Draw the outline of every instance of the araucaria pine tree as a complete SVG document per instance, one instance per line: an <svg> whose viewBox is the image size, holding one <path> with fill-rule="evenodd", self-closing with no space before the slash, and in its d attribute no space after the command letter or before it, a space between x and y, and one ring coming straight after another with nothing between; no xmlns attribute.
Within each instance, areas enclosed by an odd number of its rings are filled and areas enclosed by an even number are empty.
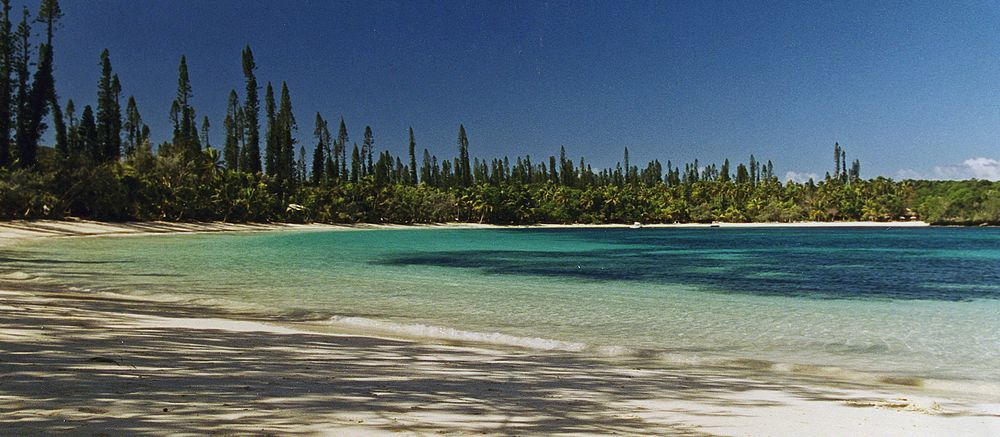
<svg viewBox="0 0 1000 437"><path fill-rule="evenodd" d="M281 91L280 104L276 120L278 124L278 145L280 154L278 159L279 171L278 175L279 179L287 181L291 180L294 181L295 175L295 140L293 134L297 127L293 112L287 84L283 82Z"/></svg>
<svg viewBox="0 0 1000 437"><path fill-rule="evenodd" d="M75 105L72 99L68 99L66 106L66 116L69 123L67 131L67 142L68 154L71 156L79 156L80 154L78 136L78 125L76 117L76 110Z"/></svg>
<svg viewBox="0 0 1000 437"><path fill-rule="evenodd" d="M326 162L325 151L326 147L324 133L326 123L322 118L321 114L317 112L314 127L314 136L317 142L313 154L311 180L314 185L319 185L324 179L324 167Z"/></svg>
<svg viewBox="0 0 1000 437"><path fill-rule="evenodd" d="M39 48L39 60L29 93L27 105L27 114L29 118L26 125L25 145L27 149L21 156L23 166L33 166L39 140L47 127L43 122L44 118L48 115L50 103L54 94L54 79L52 75L52 60L50 47L43 43ZM59 148L64 152L65 145L63 143Z"/></svg>
<svg viewBox="0 0 1000 437"><path fill-rule="evenodd" d="M223 157L228 168L232 170L236 170L240 169L240 158L241 154L239 140L239 132L243 129L239 122L239 117L238 115L240 108L237 94L235 90L231 90L229 96L227 106L227 113L224 120L225 138L223 153Z"/></svg>
<svg viewBox="0 0 1000 437"><path fill-rule="evenodd" d="M204 115L201 125L201 143L205 149L210 149L211 147L209 135L210 133L210 122L208 117Z"/></svg>
<svg viewBox="0 0 1000 437"><path fill-rule="evenodd" d="M193 95L185 56L181 56L178 71L178 84L176 97L174 102L176 110L173 143L175 148L185 154L190 160L200 154L200 145L195 111L190 102Z"/></svg>
<svg viewBox="0 0 1000 437"><path fill-rule="evenodd" d="M265 139L265 171L270 175L276 175L278 172L278 165L280 153L280 147L278 141L279 134L277 123L275 99L272 84L268 82L265 93L265 116L267 121Z"/></svg>
<svg viewBox="0 0 1000 437"><path fill-rule="evenodd" d="M39 51L39 62L36 74L36 80L33 86L38 88L35 115L39 120L45 116L46 110L40 109L45 106L51 108L53 126L55 130L55 146L62 156L68 155L67 132L57 95L55 91L55 82L53 68L53 42L54 30L58 22L63 16L58 0L42 0L36 21L46 26L46 42Z"/></svg>
<svg viewBox="0 0 1000 437"><path fill-rule="evenodd" d="M101 54L101 77L99 83L97 101L97 117L96 122L98 147L99 151L92 157L98 162L118 160L121 152L121 113L118 101L118 95L120 91L120 84L113 73L108 50L106 48Z"/></svg>
<svg viewBox="0 0 1000 437"><path fill-rule="evenodd" d="M295 181L298 183L305 183L308 179L305 156L306 152L304 146L300 146L299 151L297 163L295 169Z"/></svg>
<svg viewBox="0 0 1000 437"><path fill-rule="evenodd" d="M92 157L96 157L100 156L102 152L98 140L98 133L94 113L90 105L86 105L82 113L79 129L79 138L80 148L84 155Z"/></svg>
<svg viewBox="0 0 1000 437"><path fill-rule="evenodd" d="M839 179L841 172L841 148L838 143L835 143L834 149L835 163L835 169L834 176Z"/></svg>
<svg viewBox="0 0 1000 437"><path fill-rule="evenodd" d="M323 152L325 159L323 166L324 170L323 175L323 182L335 182L338 175L338 164L333 158L333 153L331 147L333 140L328 128L328 122L324 120L323 133L323 141L324 147Z"/></svg>
<svg viewBox="0 0 1000 437"><path fill-rule="evenodd" d="M145 141L143 131L146 127L138 110L136 102L133 96L130 96L127 102L125 114L125 119L123 127L125 131L125 140L123 150L125 156L130 157L134 154L136 147Z"/></svg>
<svg viewBox="0 0 1000 437"><path fill-rule="evenodd" d="M32 117L29 101L30 88L29 77L30 55L30 27L28 23L29 11L24 7L22 16L22 20L19 24L15 35L16 53L14 64L17 77L17 92L15 102L16 121L15 134L16 154L14 158L23 167L29 167L33 165L36 151L32 143L31 123Z"/></svg>
<svg viewBox="0 0 1000 437"><path fill-rule="evenodd" d="M242 126L245 133L245 144L241 153L241 168L246 172L257 173L261 171L260 134L259 129L259 103L257 82L254 73L256 66L249 44L242 52L242 64L246 88L245 105L243 109Z"/></svg>
<svg viewBox="0 0 1000 437"><path fill-rule="evenodd" d="M322 130L322 141L324 145L323 153L325 157L324 168L324 182L335 182L339 176L339 172L337 160L334 159L334 154L332 149L334 141L329 129L329 124L327 120L324 120Z"/></svg>
<svg viewBox="0 0 1000 437"><path fill-rule="evenodd" d="M59 5L58 0L42 0L36 21L46 25L46 33L47 37L46 44L51 46L53 42L53 37L54 29L58 20L62 18L63 14Z"/></svg>
<svg viewBox="0 0 1000 437"><path fill-rule="evenodd" d="M459 152L459 162L460 166L459 170L461 186L467 187L472 185L472 179L469 156L467 135L464 126L460 124L460 127L457 141Z"/></svg>
<svg viewBox="0 0 1000 437"><path fill-rule="evenodd" d="M7 167L11 162L11 139L13 96L12 75L15 69L14 62L15 43L10 16L11 5L9 0L2 0L2 9L0 19L0 168Z"/></svg>
<svg viewBox="0 0 1000 437"><path fill-rule="evenodd" d="M372 130L370 126L366 126L365 128L361 152L362 154L362 158L367 161L362 174L369 175L374 172L373 163L373 159L374 139Z"/></svg>
<svg viewBox="0 0 1000 437"><path fill-rule="evenodd" d="M348 133L344 119L341 117L338 134L334 152L339 158L340 166L340 178L347 179L350 177L347 170L347 158L346 153L347 143L349 140Z"/></svg>
<svg viewBox="0 0 1000 437"><path fill-rule="evenodd" d="M351 169L350 178L351 182L357 183L359 180L363 165L357 144L355 142L353 149L351 159Z"/></svg>
<svg viewBox="0 0 1000 437"><path fill-rule="evenodd" d="M420 182L424 184L431 184L432 182L431 177L432 173L431 162L431 156L427 148L423 149L421 169L420 172Z"/></svg>
<svg viewBox="0 0 1000 437"><path fill-rule="evenodd" d="M417 172L415 150L416 144L413 129L411 126L409 129L409 143L408 147L409 157L409 179L410 184L415 185L418 183L418 179Z"/></svg>

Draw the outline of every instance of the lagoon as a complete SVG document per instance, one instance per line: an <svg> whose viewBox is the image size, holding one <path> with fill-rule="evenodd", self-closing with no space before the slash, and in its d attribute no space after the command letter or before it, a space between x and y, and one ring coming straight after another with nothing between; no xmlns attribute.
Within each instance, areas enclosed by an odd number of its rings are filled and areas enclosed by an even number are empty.
<svg viewBox="0 0 1000 437"><path fill-rule="evenodd" d="M243 309L290 320L309 320L315 326L366 334L410 338L431 342L475 342L507 347L563 351L593 356L643 358L666 365L718 366L821 376L867 383L898 383L962 393L994 401L1000 397L1000 269L1000 230L963 228L713 229L510 229L428 229L238 233L54 240L17 245L2 270L34 272L53 284L96 292L135 294Z"/></svg>

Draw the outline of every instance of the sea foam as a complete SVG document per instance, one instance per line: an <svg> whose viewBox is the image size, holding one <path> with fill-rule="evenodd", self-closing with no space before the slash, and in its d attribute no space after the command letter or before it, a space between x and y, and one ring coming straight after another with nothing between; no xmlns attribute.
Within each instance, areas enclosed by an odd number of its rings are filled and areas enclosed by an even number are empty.
<svg viewBox="0 0 1000 437"><path fill-rule="evenodd" d="M492 332L480 332L461 330L452 328L420 324L408 324L351 316L333 316L328 320L331 325L369 332L408 337L424 338L451 341L484 343L494 345L511 346L537 350L573 352L580 352L587 348L587 344L534 337L524 337Z"/></svg>

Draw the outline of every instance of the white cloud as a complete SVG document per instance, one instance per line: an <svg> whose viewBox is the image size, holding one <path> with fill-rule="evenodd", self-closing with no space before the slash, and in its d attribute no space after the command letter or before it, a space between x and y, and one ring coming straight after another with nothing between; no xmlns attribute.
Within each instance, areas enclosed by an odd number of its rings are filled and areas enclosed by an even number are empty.
<svg viewBox="0 0 1000 437"><path fill-rule="evenodd" d="M816 173L797 172L793 171L788 171L785 176L786 182L791 181L798 183L807 183L810 179L815 180L819 179Z"/></svg>
<svg viewBox="0 0 1000 437"><path fill-rule="evenodd" d="M965 165L969 167L977 177L981 179L1000 180L1000 161L994 159L981 157L979 158L971 159L965 161Z"/></svg>
<svg viewBox="0 0 1000 437"><path fill-rule="evenodd" d="M911 169L900 169L897 173L897 178L901 180L912 179L926 179L925 175L915 170Z"/></svg>
<svg viewBox="0 0 1000 437"><path fill-rule="evenodd" d="M963 180L975 178L976 179L996 181L1000 179L1000 160L982 157L968 159L959 164L955 164L939 166L935 166L931 173L925 173L910 169L902 169L897 172L897 176L901 179L923 179L946 180Z"/></svg>
<svg viewBox="0 0 1000 437"><path fill-rule="evenodd" d="M935 173L942 178L949 179L966 179L973 178L991 180L1000 180L1000 161L989 158L980 157L966 160L960 165L955 165L940 167L935 167Z"/></svg>

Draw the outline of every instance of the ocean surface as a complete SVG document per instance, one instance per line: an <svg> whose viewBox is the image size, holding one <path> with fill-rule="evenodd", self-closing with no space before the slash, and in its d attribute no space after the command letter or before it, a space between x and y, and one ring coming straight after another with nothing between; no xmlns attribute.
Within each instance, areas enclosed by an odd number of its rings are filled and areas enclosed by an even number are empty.
<svg viewBox="0 0 1000 437"><path fill-rule="evenodd" d="M235 306L298 319L306 318L341 330L440 341L465 341L613 357L642 357L667 364L741 366L948 388L1000 397L1000 229L968 228L709 229L433 229L322 231L63 239L28 243L0 250L0 273L23 272L60 285L93 291L148 295L218 305Z"/></svg>

